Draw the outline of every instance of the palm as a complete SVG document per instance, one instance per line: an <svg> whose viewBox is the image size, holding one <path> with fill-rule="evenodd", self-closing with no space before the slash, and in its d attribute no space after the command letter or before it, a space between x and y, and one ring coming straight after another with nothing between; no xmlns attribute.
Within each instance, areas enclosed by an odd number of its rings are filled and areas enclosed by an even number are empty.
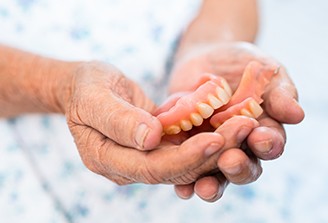
<svg viewBox="0 0 328 223"><path fill-rule="evenodd" d="M186 57L182 58L173 71L170 88L172 93L183 90L189 90L196 82L202 73L212 73L224 77L230 85L233 91L236 89L240 80L245 67L250 61L255 60L265 63L275 63L273 60L265 56L253 45L246 43L233 43L231 44L217 45L202 49L196 49Z"/></svg>

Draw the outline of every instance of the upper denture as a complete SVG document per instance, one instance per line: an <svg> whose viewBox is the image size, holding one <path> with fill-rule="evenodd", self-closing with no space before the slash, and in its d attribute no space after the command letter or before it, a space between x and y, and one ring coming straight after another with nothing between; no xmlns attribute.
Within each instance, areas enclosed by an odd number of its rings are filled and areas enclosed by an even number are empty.
<svg viewBox="0 0 328 223"><path fill-rule="evenodd" d="M226 84L226 82L223 78L219 77L212 76L209 80L200 86L193 92L179 98L174 105L166 111L159 114L157 117L163 125L164 132L167 134L176 134L179 132L179 128L185 131L191 130L190 123L195 126L201 125L204 119L209 118L213 114L214 110L224 105L229 101L230 87ZM228 91L224 90L227 89Z"/></svg>
<svg viewBox="0 0 328 223"><path fill-rule="evenodd" d="M277 66L273 67L266 66L256 61L252 61L247 65L245 69L237 90L233 93L228 83L224 78L210 74L204 74L198 82L198 86L193 87L194 91L177 95L173 97L159 108L157 117L162 123L165 134L178 134L181 130L188 131L194 126L198 126L202 125L204 119L212 117L210 120L211 125L216 128L228 119L236 115L241 115L255 118L259 117L263 111L260 105L263 101L261 97L265 91L266 87L272 78L277 72Z"/></svg>

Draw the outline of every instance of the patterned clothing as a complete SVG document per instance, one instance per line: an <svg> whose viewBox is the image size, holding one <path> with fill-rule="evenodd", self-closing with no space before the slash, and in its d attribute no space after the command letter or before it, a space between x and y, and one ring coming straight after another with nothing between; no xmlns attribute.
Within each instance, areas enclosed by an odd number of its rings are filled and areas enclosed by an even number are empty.
<svg viewBox="0 0 328 223"><path fill-rule="evenodd" d="M316 201L311 199L306 186L314 186L305 180L297 168L288 168L294 157L281 159L275 163L266 164L265 173L259 181L251 185L243 186L230 186L221 201L214 204L208 204L195 197L188 201L184 201L177 198L171 186L161 185L150 186L141 184L119 186L89 171L83 166L63 116L54 115L30 115L8 120L0 120L0 222L6 223L19 222L47 223L104 222L126 223L131 222L163 222L178 223L217 222L262 222L276 223L283 222L327 222L328 216L323 211L327 204L313 210L309 216L304 214L317 203L302 203L302 199L309 201ZM82 0L57 1L53 0L0 0L0 42L20 48L52 57L68 60L102 60L113 64L123 71L129 77L142 85L148 95L158 103L162 100L165 94L165 86L171 58L179 36L199 7L200 0L96 0L92 1ZM322 181L317 193L313 192L315 196L321 195L327 199L327 181ZM296 147L300 144L292 140L291 146ZM291 139L296 139L296 133L291 133Z"/></svg>

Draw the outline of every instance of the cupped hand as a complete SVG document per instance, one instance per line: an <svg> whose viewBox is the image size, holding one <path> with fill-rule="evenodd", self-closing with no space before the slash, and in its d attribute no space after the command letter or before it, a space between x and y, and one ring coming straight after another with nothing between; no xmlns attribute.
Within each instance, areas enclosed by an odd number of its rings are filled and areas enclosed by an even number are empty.
<svg viewBox="0 0 328 223"><path fill-rule="evenodd" d="M67 93L65 109L68 125L73 136L83 162L90 170L107 178L121 185L137 182L141 183L154 184L160 183L186 185L190 184L205 174L217 169L217 156L229 147L238 147L241 139L236 137L242 128L248 133L257 126L257 122L248 118L240 117L242 125L219 132L201 133L189 138L183 142L177 144L169 140L162 140L162 127L159 121L149 113L154 110L155 106L142 92L136 84L127 78L118 70L112 66L97 62L81 63L75 70L75 73L70 81L70 88ZM226 145L225 138L234 143Z"/></svg>
<svg viewBox="0 0 328 223"><path fill-rule="evenodd" d="M261 51L254 45L250 43L240 42L233 42L220 44L205 46L194 49L180 59L172 73L170 88L170 92L188 91L196 83L202 73L207 72L222 76L228 81L233 91L237 88L245 67L250 61L255 60L267 65L277 65L280 67L279 72L271 81L266 90L263 96L264 101L263 106L265 113L259 120L261 124L258 131L253 132L253 136L249 137L249 145L260 158L267 159L271 159L275 158L282 153L286 137L281 123L296 124L302 121L304 117L304 113L297 101L298 97L296 88L286 71L284 67L272 58L268 56ZM270 145L268 137L259 137L261 142L265 139L264 148L258 144L257 139L254 135L262 135L265 133L273 136L276 140L271 140L274 145ZM261 127L269 127L264 129Z"/></svg>
<svg viewBox="0 0 328 223"><path fill-rule="evenodd" d="M202 46L192 49L179 58L172 72L170 84L170 93L174 93L182 91L188 91L192 89L200 78L200 74L205 73L211 73L224 77L230 85L233 91L237 88L245 67L250 61L255 60L267 65L274 65L280 67L279 72L272 80L268 86L263 96L264 101L262 105L264 113L258 120L260 125L250 133L244 146L252 155L247 155L241 150L236 149L232 150L228 150L221 155L218 161L218 165L223 174L209 176L200 179L193 184L176 186L176 191L179 196L185 198L189 198L195 191L201 198L205 198L204 194L210 194L217 199L222 192L222 182L225 182L223 176L233 182L242 183L247 183L256 179L250 175L248 180L247 176L226 171L232 163L238 163L246 169L251 169L251 166L259 163L256 158L267 160L274 159L280 156L283 152L286 139L285 131L282 124L296 124L302 121L304 117L304 113L297 101L298 97L296 88L283 66L260 50L254 44L243 42L232 42L219 44Z"/></svg>

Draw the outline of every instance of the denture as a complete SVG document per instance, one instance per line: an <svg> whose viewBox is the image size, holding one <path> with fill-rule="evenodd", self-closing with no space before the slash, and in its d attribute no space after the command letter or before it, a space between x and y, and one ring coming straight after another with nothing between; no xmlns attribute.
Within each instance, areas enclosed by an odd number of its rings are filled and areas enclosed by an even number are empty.
<svg viewBox="0 0 328 223"><path fill-rule="evenodd" d="M272 67L267 66L255 61L251 61L246 67L244 71L240 82L237 89L233 94L228 82L222 77L211 74L204 74L197 84L191 92L181 92L172 96L162 105L158 109L156 113L158 118L162 124L164 133L168 135L177 134L182 131L190 131L194 126L198 126L202 125L204 119L210 119L210 123L214 128L218 127L230 118L236 115L240 115L257 118L261 115L263 111L260 105L263 101L262 96L267 86L271 79L278 70L278 66Z"/></svg>
<svg viewBox="0 0 328 223"><path fill-rule="evenodd" d="M215 128L217 128L221 125L227 120L233 117L234 116L239 115L246 116L252 118L257 118L263 113L263 109L261 107L254 98L250 97L239 103L232 105L225 110L218 112L214 115L212 116L210 120L210 124Z"/></svg>
<svg viewBox="0 0 328 223"><path fill-rule="evenodd" d="M161 113L157 117L163 125L163 129L165 134L178 134L181 130L185 131L189 131L193 126L200 126L203 122L203 120L209 118L214 113L215 109L217 109L228 103L231 97L232 92L228 84L224 78L217 76L207 74L199 81L203 83L194 91L192 93L180 94L180 96L173 98L169 100L164 104L160 107ZM172 101L176 101L176 103L172 103Z"/></svg>

